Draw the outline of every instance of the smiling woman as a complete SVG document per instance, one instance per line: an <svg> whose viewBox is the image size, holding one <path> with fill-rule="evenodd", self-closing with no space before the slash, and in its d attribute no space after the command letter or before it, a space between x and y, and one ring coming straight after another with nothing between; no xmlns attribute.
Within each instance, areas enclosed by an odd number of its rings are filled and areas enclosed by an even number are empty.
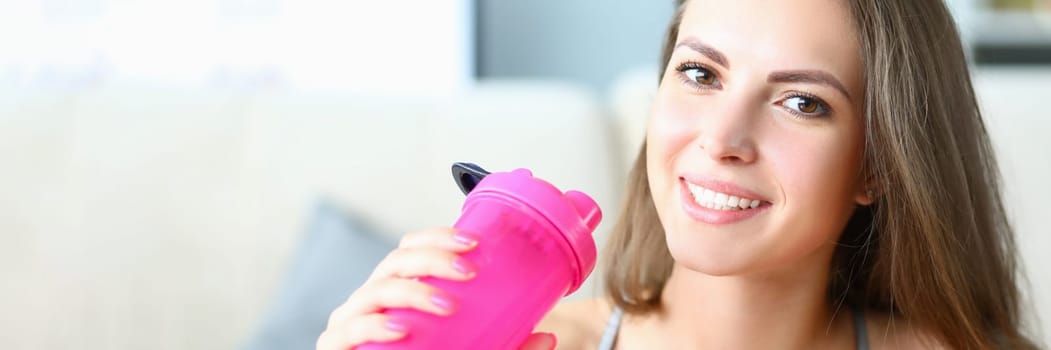
<svg viewBox="0 0 1051 350"><path fill-rule="evenodd" d="M950 14L941 0L849 0L741 1L681 0L664 44L663 69L647 125L646 139L629 174L627 197L604 254L606 297L561 304L546 316L524 348L552 348L549 332L556 334L560 349L904 349L927 348L980 349L1032 349L1019 321L1018 256L1001 197L998 170L972 88L963 50ZM408 280L419 275L455 276L456 254L472 248L454 244L459 233L437 230L419 232L381 264L374 284L359 288L334 315L318 347L335 349L365 342L399 340L410 332L373 311L387 307L410 307L438 314L440 293Z"/></svg>
<svg viewBox="0 0 1051 350"><path fill-rule="evenodd" d="M608 299L561 306L550 315L545 325L560 335L599 321L566 316L581 308L595 308L617 320L620 326L565 339L592 347L604 331L608 342L620 348L665 347L724 348L970 348L1034 348L1021 333L1014 238L1005 218L996 163L973 94L963 52L952 20L942 1L893 1L713 2L697 0L680 3L664 47L665 70L650 117L647 138L630 175L629 198L606 252ZM854 310L854 317L842 317L844 307ZM867 329L884 337L866 337Z"/></svg>

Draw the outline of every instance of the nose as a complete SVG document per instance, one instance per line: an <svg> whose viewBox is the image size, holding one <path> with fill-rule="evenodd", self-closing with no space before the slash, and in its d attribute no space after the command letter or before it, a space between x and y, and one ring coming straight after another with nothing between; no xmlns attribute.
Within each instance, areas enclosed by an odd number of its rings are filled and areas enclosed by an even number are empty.
<svg viewBox="0 0 1051 350"><path fill-rule="evenodd" d="M719 107L713 110L711 115L704 117L698 139L699 146L710 158L719 163L734 164L745 164L754 162L758 156L754 138L755 130L754 126L759 110L754 103L750 103L747 98L727 96L730 100L724 100Z"/></svg>

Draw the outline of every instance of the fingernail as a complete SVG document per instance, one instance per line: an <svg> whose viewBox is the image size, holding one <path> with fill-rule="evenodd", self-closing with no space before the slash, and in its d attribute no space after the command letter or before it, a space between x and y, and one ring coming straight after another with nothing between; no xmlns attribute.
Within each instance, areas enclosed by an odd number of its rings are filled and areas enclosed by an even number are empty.
<svg viewBox="0 0 1051 350"><path fill-rule="evenodd" d="M453 239L458 243L465 246L470 247L476 246L478 242L477 239L466 233L457 231L453 236Z"/></svg>
<svg viewBox="0 0 1051 350"><path fill-rule="evenodd" d="M556 348L558 342L557 338L554 334L550 333L546 333L545 338L549 339L548 340L547 345L548 343L547 349L552 350Z"/></svg>
<svg viewBox="0 0 1051 350"><path fill-rule="evenodd" d="M452 264L455 270L468 277L473 277L476 273L476 269L475 265L466 259L462 257L458 257L453 260Z"/></svg>
<svg viewBox="0 0 1051 350"><path fill-rule="evenodd" d="M408 325L407 325L401 321L393 319L388 319L385 323L385 328L392 331L402 333L408 332Z"/></svg>
<svg viewBox="0 0 1051 350"><path fill-rule="evenodd" d="M431 300L433 304L439 307L443 311L447 314L452 313L455 309L456 305L452 298L446 295L436 293L431 295Z"/></svg>

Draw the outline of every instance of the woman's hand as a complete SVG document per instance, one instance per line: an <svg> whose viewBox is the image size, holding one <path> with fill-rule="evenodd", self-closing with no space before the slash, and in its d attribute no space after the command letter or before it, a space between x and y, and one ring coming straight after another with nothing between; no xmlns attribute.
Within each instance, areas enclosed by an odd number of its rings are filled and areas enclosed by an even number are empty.
<svg viewBox="0 0 1051 350"><path fill-rule="evenodd" d="M556 336L551 333L534 333L529 336L520 348L520 350L554 350L557 343Z"/></svg>
<svg viewBox="0 0 1051 350"><path fill-rule="evenodd" d="M380 262L365 283L350 295L347 301L331 313L326 330L320 336L316 345L318 350L344 350L369 342L390 342L403 338L410 330L408 324L381 313L385 308L408 308L438 315L449 315L456 310L457 300L440 290L416 279L422 277L432 277L461 281L473 278L477 267L458 255L476 248L478 242L476 236L450 228L434 228L405 235L396 249ZM555 344L554 336L547 333L531 335L523 345L522 349L552 349Z"/></svg>
<svg viewBox="0 0 1051 350"><path fill-rule="evenodd" d="M326 329L318 339L317 349L343 350L368 342L388 342L400 339L410 331L407 324L380 313L384 308L408 308L439 315L448 315L455 311L456 301L440 290L415 279L430 276L451 280L469 280L475 273L475 267L465 259L460 258L458 254L472 250L478 243L474 236L448 228L435 228L407 234L401 240L398 247L387 255L377 266L365 283L350 295L347 301L332 312Z"/></svg>

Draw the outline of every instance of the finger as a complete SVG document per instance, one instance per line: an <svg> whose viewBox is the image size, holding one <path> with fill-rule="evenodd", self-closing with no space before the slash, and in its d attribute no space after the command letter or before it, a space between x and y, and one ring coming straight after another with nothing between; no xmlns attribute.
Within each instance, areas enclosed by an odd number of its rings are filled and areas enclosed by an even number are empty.
<svg viewBox="0 0 1051 350"><path fill-rule="evenodd" d="M391 278L376 281L366 289L362 289L360 295L356 295L349 299L343 310L339 310L340 315L335 315L337 324L341 319L347 320L357 315L366 314L392 308L409 308L443 316L453 313L457 306L457 301L449 294L425 283L416 280L396 278Z"/></svg>
<svg viewBox="0 0 1051 350"><path fill-rule="evenodd" d="M432 247L419 247L415 248L400 248L393 251L376 267L369 279L371 280L394 277L405 278L426 277L431 276L451 280L461 281L473 278L477 271L477 267L467 259L453 252Z"/></svg>
<svg viewBox="0 0 1051 350"><path fill-rule="evenodd" d="M408 323L383 314L373 313L355 319L353 323L339 328L326 330L319 338L317 344L317 350L339 349L343 350L369 342L389 342L403 338L409 330Z"/></svg>
<svg viewBox="0 0 1051 350"><path fill-rule="evenodd" d="M519 349L522 350L554 350L557 344L557 339L553 333L534 333L528 337Z"/></svg>
<svg viewBox="0 0 1051 350"><path fill-rule="evenodd" d="M403 236L399 244L399 248L421 247L425 246L438 247L449 251L460 252L468 251L474 248L478 243L478 236L472 233L453 228L434 228L410 233Z"/></svg>
<svg viewBox="0 0 1051 350"><path fill-rule="evenodd" d="M374 313L365 316L354 321L354 324L349 325L346 330L346 340L348 346L354 346L362 344L366 342L388 342L403 338L409 330L409 325L405 322L383 314Z"/></svg>

